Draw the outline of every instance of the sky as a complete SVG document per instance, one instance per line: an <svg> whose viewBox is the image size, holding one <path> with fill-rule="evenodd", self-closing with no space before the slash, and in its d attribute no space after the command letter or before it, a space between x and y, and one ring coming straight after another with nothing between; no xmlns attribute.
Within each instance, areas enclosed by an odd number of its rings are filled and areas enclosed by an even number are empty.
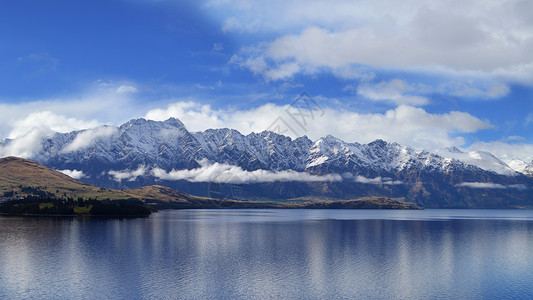
<svg viewBox="0 0 533 300"><path fill-rule="evenodd" d="M191 131L228 127L247 133L272 130L294 137L305 135L314 140L330 134L349 142L367 143L379 138L420 149L456 146L464 149L489 151L501 158L533 161L533 2L526 0L419 1L365 0L354 1L278 0L265 1L233 0L176 1L172 0L61 0L38 1L0 1L0 140L7 138L20 140L19 147L0 151L0 155L29 155L24 150L52 133L93 128L106 124L119 125L133 118L161 120L176 116Z"/></svg>

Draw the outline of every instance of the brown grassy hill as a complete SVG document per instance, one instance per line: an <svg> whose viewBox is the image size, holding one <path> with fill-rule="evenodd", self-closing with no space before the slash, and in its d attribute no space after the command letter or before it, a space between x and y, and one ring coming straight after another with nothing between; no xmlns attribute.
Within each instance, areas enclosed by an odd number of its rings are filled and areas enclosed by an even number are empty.
<svg viewBox="0 0 533 300"><path fill-rule="evenodd" d="M68 176L62 173L51 169L32 161L16 157L8 157L4 158L0 158L0 197L6 196L13 192L13 196L44 195L56 197L91 198L105 199L109 198L113 200L124 199L130 198L131 196L122 192L109 189L101 188L83 183Z"/></svg>
<svg viewBox="0 0 533 300"><path fill-rule="evenodd" d="M167 187L156 185L152 185L135 189L127 190L121 190L123 192L136 197L140 197L144 199L149 199L156 200L164 202L171 202L175 201L182 202L188 202L202 200L202 199L209 200L209 198L205 198L193 196Z"/></svg>
<svg viewBox="0 0 533 300"><path fill-rule="evenodd" d="M161 208L193 208L212 207L215 200L208 198L195 196L178 191L167 187L156 185L152 185L134 189L121 191L132 197L139 198L145 203L157 206Z"/></svg>
<svg viewBox="0 0 533 300"><path fill-rule="evenodd" d="M29 196L46 196L60 198L64 197L90 199L130 200L137 199L154 207L161 208L191 208L216 207L211 199L189 195L166 187L154 185L131 190L115 190L102 188L86 184L70 177L60 172L53 170L35 162L29 160L16 157L7 157L5 158L0 158L0 198L15 198Z"/></svg>

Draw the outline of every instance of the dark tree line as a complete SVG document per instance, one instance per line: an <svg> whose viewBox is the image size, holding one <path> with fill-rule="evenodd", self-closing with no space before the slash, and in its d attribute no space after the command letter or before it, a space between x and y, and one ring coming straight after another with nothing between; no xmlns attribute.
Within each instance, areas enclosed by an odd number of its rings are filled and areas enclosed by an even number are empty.
<svg viewBox="0 0 533 300"><path fill-rule="evenodd" d="M97 216L147 216L151 214L151 209L147 207L141 202L135 199L125 200L101 200L91 199L85 200L81 198L76 199L70 198L58 198L46 196L29 196L22 199L13 200L8 202L0 203L0 213L10 215L76 215L75 208L91 208L87 214Z"/></svg>

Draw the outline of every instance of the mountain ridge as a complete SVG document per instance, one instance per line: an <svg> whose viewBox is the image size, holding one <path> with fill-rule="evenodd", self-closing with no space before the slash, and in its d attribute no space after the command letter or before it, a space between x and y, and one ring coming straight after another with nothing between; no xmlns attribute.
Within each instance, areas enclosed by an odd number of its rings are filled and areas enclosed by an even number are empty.
<svg viewBox="0 0 533 300"><path fill-rule="evenodd" d="M507 165L490 154L479 152L464 152L457 148L440 151L417 150L400 144L377 140L367 144L349 143L329 135L313 142L305 136L295 139L272 132L266 131L244 135L233 129L210 129L199 132L189 132L180 120L173 118L164 121L137 119L131 120L118 127L109 126L67 133L58 133L42 141L41 148L33 160L55 169L83 172L82 182L109 188L135 188L156 184L174 188L197 196L210 197L213 181L229 185L236 182L249 198L260 198L285 199L309 196L331 197L342 199L376 196L406 199L427 207L499 207L504 204L514 203L522 205L531 199L532 180L521 173L514 172ZM7 145L12 141L6 140L1 145Z"/></svg>

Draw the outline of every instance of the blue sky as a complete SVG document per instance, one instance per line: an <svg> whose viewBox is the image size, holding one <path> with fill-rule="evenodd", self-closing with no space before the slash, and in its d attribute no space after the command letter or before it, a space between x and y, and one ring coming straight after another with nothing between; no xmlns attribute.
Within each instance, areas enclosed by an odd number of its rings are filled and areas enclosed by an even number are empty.
<svg viewBox="0 0 533 300"><path fill-rule="evenodd" d="M211 127L233 127L245 133L269 129L279 117L287 123L293 122L289 105L305 90L320 109L304 127L286 133L294 137L305 134L314 139L330 134L351 142L368 142L379 137L418 148L458 147L491 151L499 157L533 160L533 5L527 0L495 1L406 1L319 1L288 0L257 1L241 0L178 1L167 0L20 1L0 2L0 138L38 139L52 133L89 128L105 124L120 124L132 118L144 117L157 120L178 116L190 130L201 130Z"/></svg>

